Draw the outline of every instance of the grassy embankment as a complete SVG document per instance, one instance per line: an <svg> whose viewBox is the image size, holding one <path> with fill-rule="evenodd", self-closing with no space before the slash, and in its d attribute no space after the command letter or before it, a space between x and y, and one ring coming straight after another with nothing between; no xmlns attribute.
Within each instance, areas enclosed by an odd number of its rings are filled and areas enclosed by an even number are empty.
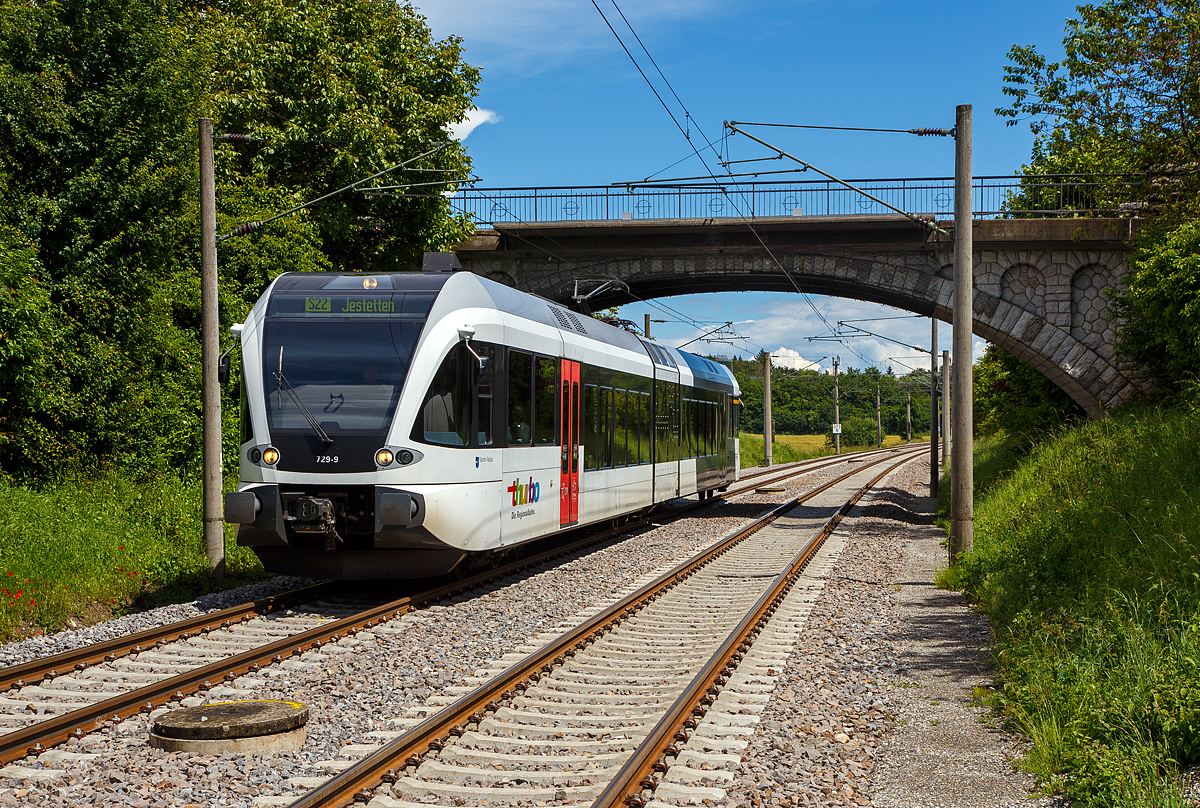
<svg viewBox="0 0 1200 808"><path fill-rule="evenodd" d="M977 442L975 547L959 569L941 573L944 583L961 586L991 617L1001 690L990 698L1033 743L1023 763L1048 789L1063 788L1079 806L1183 806L1176 779L1179 768L1200 761L1200 474L1200 412L1165 412L1141 407L1100 422L1082 423L1026 451L1004 436Z"/></svg>
<svg viewBox="0 0 1200 808"><path fill-rule="evenodd" d="M826 435L776 435L773 447L773 463L780 464L833 455L832 447L826 446ZM763 435L743 432L740 435L740 445L741 466L745 468L761 466L764 459L764 444ZM896 435L885 435L883 444L885 448L904 444L904 437ZM843 446L841 451L846 452L877 448L872 445L855 447ZM920 442L919 436L914 436L914 443ZM922 439L928 442L928 435Z"/></svg>
<svg viewBox="0 0 1200 808"><path fill-rule="evenodd" d="M93 623L113 615L192 598L212 590L199 518L202 498L200 481L184 482L170 477L138 483L114 473L68 480L34 489L0 482L0 640L58 630L74 621ZM227 539L227 587L239 585L265 576L255 555Z"/></svg>

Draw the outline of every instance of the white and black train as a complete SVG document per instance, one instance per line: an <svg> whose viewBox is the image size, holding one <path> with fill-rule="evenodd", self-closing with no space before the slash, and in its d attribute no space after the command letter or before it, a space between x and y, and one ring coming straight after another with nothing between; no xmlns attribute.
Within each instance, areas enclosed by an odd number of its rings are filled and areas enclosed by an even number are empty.
<svg viewBox="0 0 1200 808"><path fill-rule="evenodd" d="M243 368L239 487L225 498L225 520L239 524L237 544L251 547L270 571L333 578L409 578L441 574L522 542L638 511L679 496L725 488L738 477L739 388L729 369L469 273L461 271L379 274L284 273L271 284L240 327Z"/></svg>

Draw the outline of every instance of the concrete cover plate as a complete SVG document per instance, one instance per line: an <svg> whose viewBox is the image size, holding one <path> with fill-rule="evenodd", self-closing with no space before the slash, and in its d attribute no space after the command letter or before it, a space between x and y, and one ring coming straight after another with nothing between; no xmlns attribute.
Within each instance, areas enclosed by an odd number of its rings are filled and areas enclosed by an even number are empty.
<svg viewBox="0 0 1200 808"><path fill-rule="evenodd" d="M310 714L307 706L294 702L263 700L219 702L188 708L169 711L158 716L154 722L152 733L161 737L185 740L223 740L245 738L289 732L305 725Z"/></svg>

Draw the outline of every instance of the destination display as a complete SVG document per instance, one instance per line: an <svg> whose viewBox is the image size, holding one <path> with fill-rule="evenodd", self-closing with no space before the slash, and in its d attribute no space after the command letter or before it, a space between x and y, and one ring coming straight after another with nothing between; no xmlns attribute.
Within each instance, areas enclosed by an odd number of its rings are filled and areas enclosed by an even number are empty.
<svg viewBox="0 0 1200 808"><path fill-rule="evenodd" d="M268 312L268 316L305 317L376 316L409 317L425 317L433 301L433 295L412 295L385 293L386 294L316 295L287 294L273 296Z"/></svg>

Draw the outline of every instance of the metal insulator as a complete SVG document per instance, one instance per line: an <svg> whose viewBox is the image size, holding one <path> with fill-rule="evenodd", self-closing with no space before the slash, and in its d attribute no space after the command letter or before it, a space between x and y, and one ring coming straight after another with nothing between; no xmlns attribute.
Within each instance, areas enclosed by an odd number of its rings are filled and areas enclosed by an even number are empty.
<svg viewBox="0 0 1200 808"><path fill-rule="evenodd" d="M262 139L251 135L236 133L227 133L214 136L214 140L219 141L235 143L245 143L262 142Z"/></svg>
<svg viewBox="0 0 1200 808"><path fill-rule="evenodd" d="M920 127L908 131L919 136L937 136L948 137L954 135L954 129L931 127Z"/></svg>

